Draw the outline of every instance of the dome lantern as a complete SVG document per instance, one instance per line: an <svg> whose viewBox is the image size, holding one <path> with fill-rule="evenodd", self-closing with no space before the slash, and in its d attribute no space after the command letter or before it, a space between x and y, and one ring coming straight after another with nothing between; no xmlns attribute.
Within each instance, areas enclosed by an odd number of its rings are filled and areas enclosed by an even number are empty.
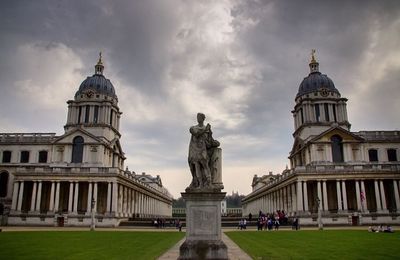
<svg viewBox="0 0 400 260"><path fill-rule="evenodd" d="M315 51L316 53L315 49L312 49L311 54L311 60L309 64L310 69L310 73L320 72L319 71L319 64L315 59Z"/></svg>
<svg viewBox="0 0 400 260"><path fill-rule="evenodd" d="M99 55L99 59L96 65L95 66L95 74L98 75L103 75L104 66L102 60L102 54L100 51Z"/></svg>

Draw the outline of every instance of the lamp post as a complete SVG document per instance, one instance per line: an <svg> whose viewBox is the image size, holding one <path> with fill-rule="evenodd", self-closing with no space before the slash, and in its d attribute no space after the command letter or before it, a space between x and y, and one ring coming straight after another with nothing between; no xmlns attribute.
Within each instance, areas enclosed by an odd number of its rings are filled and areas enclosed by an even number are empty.
<svg viewBox="0 0 400 260"><path fill-rule="evenodd" d="M95 229L95 209L94 211L96 201L94 200L96 199L92 198L91 203L91 222L90 231L94 231Z"/></svg>
<svg viewBox="0 0 400 260"><path fill-rule="evenodd" d="M316 202L317 200L318 210L318 228L319 230L323 230L322 215L322 213L320 207L320 200L317 196Z"/></svg>

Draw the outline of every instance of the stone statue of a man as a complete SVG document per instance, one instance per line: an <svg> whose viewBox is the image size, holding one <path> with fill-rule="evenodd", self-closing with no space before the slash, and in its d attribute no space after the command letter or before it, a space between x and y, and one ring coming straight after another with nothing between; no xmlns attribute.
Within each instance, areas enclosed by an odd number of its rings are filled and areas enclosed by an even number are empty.
<svg viewBox="0 0 400 260"><path fill-rule="evenodd" d="M198 125L193 126L190 128L191 138L189 146L189 152L188 161L191 173L193 178L191 183L188 189L205 189L214 188L213 182L214 178L214 174L219 168L215 165L216 161L214 153L216 148L221 144L212 138L212 133L210 124L204 125L205 115L202 113L198 113L197 116Z"/></svg>

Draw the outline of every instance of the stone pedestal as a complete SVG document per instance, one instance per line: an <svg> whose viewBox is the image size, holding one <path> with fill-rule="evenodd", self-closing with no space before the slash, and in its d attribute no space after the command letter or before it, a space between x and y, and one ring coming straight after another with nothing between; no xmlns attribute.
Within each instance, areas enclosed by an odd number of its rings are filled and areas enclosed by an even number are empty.
<svg viewBox="0 0 400 260"><path fill-rule="evenodd" d="M221 239L221 202L225 197L226 193L218 191L206 191L188 191L182 194L183 199L186 201L186 241L181 246L179 259L228 259L227 248Z"/></svg>

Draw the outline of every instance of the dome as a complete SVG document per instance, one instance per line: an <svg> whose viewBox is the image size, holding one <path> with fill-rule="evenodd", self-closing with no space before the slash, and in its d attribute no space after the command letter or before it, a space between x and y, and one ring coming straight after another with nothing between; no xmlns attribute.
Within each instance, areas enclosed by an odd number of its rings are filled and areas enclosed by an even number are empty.
<svg viewBox="0 0 400 260"><path fill-rule="evenodd" d="M296 97L313 92L317 91L322 88L326 89L329 91L335 92L339 94L340 94L338 90L336 89L334 84L332 80L326 75L319 72L312 72L305 78L304 78L299 87L299 89Z"/></svg>
<svg viewBox="0 0 400 260"><path fill-rule="evenodd" d="M105 78L102 74L94 74L93 76L89 77L86 78L81 84L78 91L76 92L75 97L79 95L87 93L87 91L91 90L96 94L100 94L109 96L117 98L116 97L115 91L114 87L109 79Z"/></svg>

